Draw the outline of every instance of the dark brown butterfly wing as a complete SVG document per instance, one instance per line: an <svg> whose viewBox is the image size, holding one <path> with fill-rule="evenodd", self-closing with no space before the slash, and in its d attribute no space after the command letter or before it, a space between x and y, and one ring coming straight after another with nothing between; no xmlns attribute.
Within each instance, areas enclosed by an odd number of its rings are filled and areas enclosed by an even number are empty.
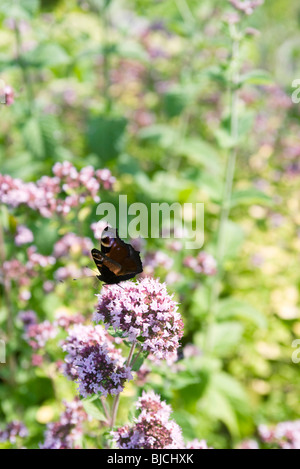
<svg viewBox="0 0 300 469"><path fill-rule="evenodd" d="M100 273L98 279L108 284L113 284L133 278L139 273L143 271L141 260L138 252L130 245L121 240L116 229L106 227L102 234L101 241L101 251L94 249L91 252L96 265Z"/></svg>

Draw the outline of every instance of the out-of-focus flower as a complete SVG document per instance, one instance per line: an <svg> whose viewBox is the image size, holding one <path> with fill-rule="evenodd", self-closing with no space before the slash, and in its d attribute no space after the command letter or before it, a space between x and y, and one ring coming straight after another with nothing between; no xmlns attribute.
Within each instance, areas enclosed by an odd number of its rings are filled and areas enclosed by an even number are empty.
<svg viewBox="0 0 300 469"><path fill-rule="evenodd" d="M84 317L80 314L73 315L68 316L64 314L62 314L58 316L54 322L54 325L62 328L66 330L71 326L76 324L80 324L84 322Z"/></svg>
<svg viewBox="0 0 300 469"><path fill-rule="evenodd" d="M132 379L130 368L124 365L125 360L122 356L121 351L114 346L113 338L109 336L105 329L101 326L91 326L75 325L62 345L63 350L67 352L63 369L64 374L70 379L75 380L78 384L78 388L81 395L87 396L94 393L101 393L101 395L114 394L120 393L123 389L126 380Z"/></svg>
<svg viewBox="0 0 300 469"><path fill-rule="evenodd" d="M108 225L108 224L105 220L101 220L97 222L91 224L90 228L91 228L94 234L95 239L101 239L101 236L103 231Z"/></svg>
<svg viewBox="0 0 300 469"><path fill-rule="evenodd" d="M242 0L244 1L238 0L229 0L229 1L234 8L239 11L247 15L251 15L257 7L261 6L264 2L264 0Z"/></svg>
<svg viewBox="0 0 300 469"><path fill-rule="evenodd" d="M49 340L55 338L57 334L57 328L53 325L47 320L37 324L30 324L26 329L24 337L28 342L31 347L35 350L37 350L44 347Z"/></svg>
<svg viewBox="0 0 300 469"><path fill-rule="evenodd" d="M28 261L26 265L27 270L28 269L32 269L36 266L39 266L44 268L50 265L51 265L55 264L56 260L53 256L45 256L37 252L37 248L34 246L30 246L27 250L28 257Z"/></svg>
<svg viewBox="0 0 300 469"><path fill-rule="evenodd" d="M213 256L203 251L201 251L196 257L190 256L188 256L184 259L183 264L187 267L191 268L195 273L202 273L205 275L212 276L210 275L215 275L217 271L217 263Z"/></svg>
<svg viewBox="0 0 300 469"><path fill-rule="evenodd" d="M149 252L144 256L143 269L143 276L147 276L151 275L151 277L154 273L156 268L161 267L167 270L171 269L173 265L173 259L168 256L165 252L158 250L154 252Z"/></svg>
<svg viewBox="0 0 300 469"><path fill-rule="evenodd" d="M27 289L23 289L19 291L19 297L20 301L22 301L27 302L31 297L31 292Z"/></svg>
<svg viewBox="0 0 300 469"><path fill-rule="evenodd" d="M58 422L52 422L48 424L45 433L44 443L40 444L40 449L73 449L77 448L83 433L82 425L85 420L87 420L87 415L80 400L76 399L73 402L65 403L66 410L62 413Z"/></svg>
<svg viewBox="0 0 300 469"><path fill-rule="evenodd" d="M184 358L188 358L195 357L203 355L202 354L201 350L195 345L193 344L186 344L183 350L183 354Z"/></svg>
<svg viewBox="0 0 300 469"><path fill-rule="evenodd" d="M300 449L300 419L295 421L291 421L281 422L274 426L260 425L258 428L258 432L260 437L264 443L268 443L273 445L277 445L279 448L286 449Z"/></svg>
<svg viewBox="0 0 300 469"><path fill-rule="evenodd" d="M150 278L144 278L136 283L127 281L123 283L121 289L116 285L108 286L98 297L98 301L97 310L94 315L95 322L104 321L107 327L112 326L116 331L121 330L129 341L139 340L143 350L152 354L155 359L159 359L176 360L179 341L183 334L183 322L179 313L177 304L168 293L165 284L161 284L158 280Z"/></svg>
<svg viewBox="0 0 300 469"><path fill-rule="evenodd" d="M23 323L25 329L27 329L29 326L37 323L37 317L36 313L32 310L29 310L25 311L21 311L18 313L18 317Z"/></svg>
<svg viewBox="0 0 300 469"><path fill-rule="evenodd" d="M78 252L82 255L89 255L92 248L92 242L89 238L85 237L80 237L73 233L68 233L55 243L54 248L54 257L59 258L69 255L70 252Z"/></svg>
<svg viewBox="0 0 300 469"><path fill-rule="evenodd" d="M204 440L199 440L195 439L192 441L187 443L186 448L187 449L211 449L213 448L209 448L206 441Z"/></svg>
<svg viewBox="0 0 300 469"><path fill-rule="evenodd" d="M43 283L43 290L47 293L49 293L53 291L55 287L55 286L54 282L53 282L49 280L48 280Z"/></svg>
<svg viewBox="0 0 300 469"><path fill-rule="evenodd" d="M250 439L242 441L238 447L238 449L259 449L259 446L257 441Z"/></svg>
<svg viewBox="0 0 300 469"><path fill-rule="evenodd" d="M17 207L24 204L34 210L38 211L43 217L50 218L54 212L64 215L70 212L71 208L75 207L85 202L89 196L96 202L100 201L98 194L100 187L104 189L111 189L115 180L108 169L95 170L92 166L83 167L79 172L70 162L56 163L53 168L54 177L44 176L36 182L25 183L20 179L14 179L8 175L0 175L0 202L11 207ZM65 198L60 198L62 194Z"/></svg>
<svg viewBox="0 0 300 469"><path fill-rule="evenodd" d="M184 448L184 444L180 427L170 417L172 411L170 406L160 399L160 397L153 392L143 392L137 403L136 408L141 411L137 419L134 419L134 423L131 427L127 425L118 429L112 433L113 439L119 449L180 449Z"/></svg>
<svg viewBox="0 0 300 469"><path fill-rule="evenodd" d="M4 93L5 99L5 104L8 106L12 105L14 101L14 91L12 87L8 85L6 85L2 91Z"/></svg>
<svg viewBox="0 0 300 469"><path fill-rule="evenodd" d="M18 246L25 244L27 244L33 242L34 240L33 234L30 229L23 225L18 225L17 228L17 230L15 238L15 244Z"/></svg>
<svg viewBox="0 0 300 469"><path fill-rule="evenodd" d="M135 381L138 387L139 385L140 387L144 385L147 379L147 377L151 371L151 370L144 362L141 367L136 373L136 379Z"/></svg>
<svg viewBox="0 0 300 469"><path fill-rule="evenodd" d="M17 442L16 441L17 437L24 438L28 437L28 431L26 427L22 422L16 420L9 423L4 430L0 430L0 442L4 442L8 441L13 444Z"/></svg>
<svg viewBox="0 0 300 469"><path fill-rule="evenodd" d="M31 358L31 362L32 366L36 366L38 367L42 364L43 360L43 356L37 354L33 354Z"/></svg>

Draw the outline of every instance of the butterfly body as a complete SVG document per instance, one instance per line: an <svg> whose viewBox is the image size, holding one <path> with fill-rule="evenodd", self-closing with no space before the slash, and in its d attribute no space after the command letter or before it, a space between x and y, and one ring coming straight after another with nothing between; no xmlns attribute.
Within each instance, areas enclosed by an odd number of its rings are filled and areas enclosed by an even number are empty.
<svg viewBox="0 0 300 469"><path fill-rule="evenodd" d="M97 249L92 249L91 253L94 261L100 274L96 277L101 281L107 284L117 284L121 282L135 277L139 273L143 271L142 263L139 254L130 244L126 243L120 238L116 229L106 227L103 232L101 238L101 251Z"/></svg>

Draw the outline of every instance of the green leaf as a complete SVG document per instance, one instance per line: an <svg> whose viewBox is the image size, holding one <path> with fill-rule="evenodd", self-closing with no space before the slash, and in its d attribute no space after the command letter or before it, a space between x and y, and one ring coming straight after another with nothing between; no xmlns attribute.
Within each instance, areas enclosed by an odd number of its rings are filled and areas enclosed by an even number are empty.
<svg viewBox="0 0 300 469"><path fill-rule="evenodd" d="M225 357L231 354L234 350L241 340L243 334L244 328L243 324L239 322L235 321L229 321L227 322L217 323L213 325L211 335L211 341L213 350L216 356L220 356Z"/></svg>
<svg viewBox="0 0 300 469"><path fill-rule="evenodd" d="M239 79L239 84L240 86L246 83L249 84L259 85L263 85L272 84L273 80L271 76L267 71L259 69L255 70L253 70L247 73L240 76Z"/></svg>
<svg viewBox="0 0 300 469"><path fill-rule="evenodd" d="M241 205L247 205L258 204L269 205L269 206L273 204L272 198L263 192L255 188L250 188L248 189L234 191L232 195L231 202L231 206L233 207Z"/></svg>
<svg viewBox="0 0 300 469"><path fill-rule="evenodd" d="M30 20L34 16L37 11L39 7L39 0L22 0L17 3L10 0L1 0L0 8L0 12L4 14L6 17L13 18L17 20L25 19Z"/></svg>
<svg viewBox="0 0 300 469"><path fill-rule="evenodd" d="M134 364L132 368L133 371L138 371L141 367L144 361L144 358L142 354L141 353L137 359L136 358L138 354L139 353L135 353L133 356L132 362L134 362Z"/></svg>
<svg viewBox="0 0 300 469"><path fill-rule="evenodd" d="M222 321L234 318L235 319L241 318L253 322L259 328L263 328L267 327L267 323L266 319L263 314L250 305L244 301L236 298L227 298L229 299L220 300L217 305L216 309L216 313L217 319Z"/></svg>
<svg viewBox="0 0 300 469"><path fill-rule="evenodd" d="M125 58L137 60L142 62L146 62L148 58L147 54L146 54L144 49L139 43L131 41L124 41L126 42L121 42L115 46L115 53L121 57L125 57Z"/></svg>
<svg viewBox="0 0 300 469"><path fill-rule="evenodd" d="M95 395L97 396L92 396L92 398L86 398L82 400L82 403L84 408L88 415L90 415L96 419L102 421L106 421L107 419L102 410L102 405L99 399L99 396Z"/></svg>
<svg viewBox="0 0 300 469"><path fill-rule="evenodd" d="M184 109L188 106L197 91L198 87L194 85L175 85L164 94L163 98L163 102L164 110L168 117L172 118L181 114Z"/></svg>
<svg viewBox="0 0 300 469"><path fill-rule="evenodd" d="M123 151L125 143L125 132L127 124L127 119L120 117L114 117L97 116L89 120L88 127L88 143L91 151L96 154L101 158L101 161L106 161L115 158Z"/></svg>
<svg viewBox="0 0 300 469"><path fill-rule="evenodd" d="M33 66L49 68L68 64L71 59L67 52L59 44L53 43L43 43L45 44L40 44L34 49L24 55L26 61L30 63L31 66Z"/></svg>
<svg viewBox="0 0 300 469"><path fill-rule="evenodd" d="M207 414L214 420L218 420L224 423L228 428L233 435L238 435L239 431L237 417L231 404L227 397L223 392L219 390L214 388L213 386L209 386L209 388L206 393L205 398L199 401L198 407L200 411L205 412L206 416Z"/></svg>
<svg viewBox="0 0 300 469"><path fill-rule="evenodd" d="M183 155L187 157L189 162L194 165L200 165L205 167L209 170L215 174L220 174L222 171L221 159L219 154L213 146L199 138L188 138L179 143L174 149L176 154Z"/></svg>
<svg viewBox="0 0 300 469"><path fill-rule="evenodd" d="M236 257L241 247L241 245L244 239L244 234L243 230L239 225L235 223L230 220L228 220L225 225L225 226L222 238L222 242L224 243L224 259L231 259Z"/></svg>
<svg viewBox="0 0 300 469"><path fill-rule="evenodd" d="M178 137L178 134L176 130L170 126L161 124L149 126L144 128L139 131L138 136L140 139L150 143L158 145L162 148L169 148L173 146Z"/></svg>
<svg viewBox="0 0 300 469"><path fill-rule="evenodd" d="M37 158L43 158L45 155L45 150L43 138L39 122L34 116L28 120L23 128L23 136L27 150L31 153Z"/></svg>

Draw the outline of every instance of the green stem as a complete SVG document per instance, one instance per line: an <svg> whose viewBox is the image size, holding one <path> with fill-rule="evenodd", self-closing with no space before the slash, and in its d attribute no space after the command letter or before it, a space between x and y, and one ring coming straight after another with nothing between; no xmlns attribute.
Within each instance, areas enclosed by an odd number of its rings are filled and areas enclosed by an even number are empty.
<svg viewBox="0 0 300 469"><path fill-rule="evenodd" d="M109 410L108 409L105 398L106 397L102 396L100 398L104 412L107 419L107 422L111 421L110 420Z"/></svg>
<svg viewBox="0 0 300 469"><path fill-rule="evenodd" d="M115 424L118 409L120 397L121 392L115 398L113 404L112 411L111 424L111 428L113 428ZM136 342L135 340L132 344L129 355L126 362L126 366L129 366L131 362L136 344Z"/></svg>
<svg viewBox="0 0 300 469"><path fill-rule="evenodd" d="M14 325L14 319L13 310L11 302L11 283L10 279L7 279L4 272L4 269L2 269L3 279L3 291L4 303L6 310L7 314L6 333L6 338L9 342L13 337ZM16 362L14 353L10 353L8 357L8 363L10 372L9 375L9 381L12 386L15 384ZM0 258L2 267L5 261L5 249L4 236L2 224L0 224Z"/></svg>
<svg viewBox="0 0 300 469"><path fill-rule="evenodd" d="M31 84L30 76L29 75L26 61L23 59L22 54L22 44L19 26L19 25L16 19L15 24L15 29L14 27L16 43L17 57L18 62L22 73L23 79L24 84L26 89L28 105L28 114L31 115L34 102L34 96Z"/></svg>
<svg viewBox="0 0 300 469"><path fill-rule="evenodd" d="M237 63L239 52L239 43L237 39L233 39L231 64L233 67L233 73L231 78L230 99L231 127L230 133L233 144L231 151L229 152L226 167L225 178L219 224L217 238L216 259L218 267L218 272L211 284L209 298L208 311L207 328L204 349L208 352L212 349L212 338L213 328L215 321L215 309L220 293L220 288L224 267L223 263L226 245L226 227L230 214L232 191L237 155L238 125L238 90L237 85L239 78L237 67Z"/></svg>

